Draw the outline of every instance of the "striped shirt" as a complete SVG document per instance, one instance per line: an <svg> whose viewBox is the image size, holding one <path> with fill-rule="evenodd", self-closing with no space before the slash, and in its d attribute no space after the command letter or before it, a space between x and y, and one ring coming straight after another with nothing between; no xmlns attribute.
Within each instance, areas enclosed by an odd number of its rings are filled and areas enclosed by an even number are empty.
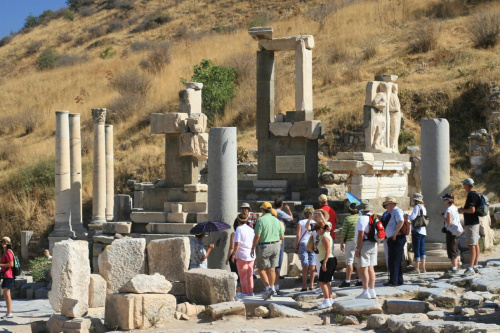
<svg viewBox="0 0 500 333"><path fill-rule="evenodd" d="M359 217L358 213L354 215L350 215L346 217L345 217L341 231L341 239L345 241L343 242L351 241L355 240L356 232L356 225Z"/></svg>

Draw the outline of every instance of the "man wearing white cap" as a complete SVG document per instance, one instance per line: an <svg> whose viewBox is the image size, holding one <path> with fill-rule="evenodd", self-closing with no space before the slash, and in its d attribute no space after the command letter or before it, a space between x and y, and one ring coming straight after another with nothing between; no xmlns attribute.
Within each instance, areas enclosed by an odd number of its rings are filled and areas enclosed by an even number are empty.
<svg viewBox="0 0 500 333"><path fill-rule="evenodd" d="M477 193L473 190L474 182L470 177L465 179L461 180L464 190L468 193L464 207L458 209L458 213L463 213L464 217L465 241L469 248L470 252L470 263L468 269L465 270L464 275L472 275L478 272L478 261L480 249L478 240L479 236L479 216L476 210L481 205L481 199Z"/></svg>

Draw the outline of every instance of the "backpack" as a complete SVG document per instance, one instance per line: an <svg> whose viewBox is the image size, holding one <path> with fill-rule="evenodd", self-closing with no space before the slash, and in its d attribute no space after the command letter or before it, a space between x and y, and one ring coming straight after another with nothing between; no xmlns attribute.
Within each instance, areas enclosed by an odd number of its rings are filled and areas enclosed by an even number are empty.
<svg viewBox="0 0 500 333"><path fill-rule="evenodd" d="M12 268L13 276L15 277L20 275L21 273L20 261L19 261L18 257L14 253L12 250L8 250L12 252L14 259L14 266Z"/></svg>
<svg viewBox="0 0 500 333"><path fill-rule="evenodd" d="M382 223L384 228L386 228L389 222L390 222L391 216L390 212L386 211L387 212L384 212L381 218Z"/></svg>
<svg viewBox="0 0 500 333"><path fill-rule="evenodd" d="M479 193L476 193L478 196L480 200L480 204L479 205L476 209L477 214L482 217L489 215L489 203L488 198L483 195Z"/></svg>
<svg viewBox="0 0 500 333"><path fill-rule="evenodd" d="M380 243L381 242L386 238L385 230L382 221L379 220L377 215L375 214L369 216L369 229L368 234L367 236L369 241Z"/></svg>

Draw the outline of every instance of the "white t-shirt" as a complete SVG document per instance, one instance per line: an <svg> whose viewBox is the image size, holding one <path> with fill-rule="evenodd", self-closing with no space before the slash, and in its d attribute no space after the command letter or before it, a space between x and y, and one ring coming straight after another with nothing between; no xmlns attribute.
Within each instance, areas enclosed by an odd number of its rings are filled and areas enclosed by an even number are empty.
<svg viewBox="0 0 500 333"><path fill-rule="evenodd" d="M299 236L299 240L300 240L299 244L307 244L308 241L312 232L313 231L308 231L305 226L306 226L308 219L303 219L298 222L298 223L301 227L301 233ZM310 225L312 229L313 227L316 222L313 220L312 219Z"/></svg>
<svg viewBox="0 0 500 333"><path fill-rule="evenodd" d="M422 205L422 204L419 204L415 205L412 212L408 217L409 220L412 221L417 218L420 214L420 208L422 211L422 215L426 216L427 214L425 206ZM414 231L415 231L420 234L425 236L426 234L426 227L415 228L414 229L412 225L411 230Z"/></svg>
<svg viewBox="0 0 500 333"><path fill-rule="evenodd" d="M252 261L255 259L251 257L251 251L253 244L254 236L255 234L253 229L246 224L245 224L238 227L235 232L234 239L234 243L239 242L239 247L236 253L236 258L245 261Z"/></svg>
<svg viewBox="0 0 500 333"><path fill-rule="evenodd" d="M446 229L450 231L451 233L452 229L458 230L462 230L463 232L463 229L461 225L459 216L458 209L455 205L450 205L445 211L445 212L444 216L446 220L449 213L450 215L451 213L452 221L451 225L446 224ZM452 227L455 226L457 227Z"/></svg>
<svg viewBox="0 0 500 333"><path fill-rule="evenodd" d="M370 218L369 215L363 215L359 217L356 227L356 240L360 231L364 231L364 239L368 239L369 225Z"/></svg>

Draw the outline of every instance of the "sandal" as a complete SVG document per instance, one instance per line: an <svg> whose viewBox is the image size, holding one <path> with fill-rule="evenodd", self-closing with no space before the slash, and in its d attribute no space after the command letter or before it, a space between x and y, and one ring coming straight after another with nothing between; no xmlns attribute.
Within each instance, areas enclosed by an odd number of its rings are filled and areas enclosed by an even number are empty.
<svg viewBox="0 0 500 333"><path fill-rule="evenodd" d="M302 288L300 291L302 292L307 291L307 288Z"/></svg>

